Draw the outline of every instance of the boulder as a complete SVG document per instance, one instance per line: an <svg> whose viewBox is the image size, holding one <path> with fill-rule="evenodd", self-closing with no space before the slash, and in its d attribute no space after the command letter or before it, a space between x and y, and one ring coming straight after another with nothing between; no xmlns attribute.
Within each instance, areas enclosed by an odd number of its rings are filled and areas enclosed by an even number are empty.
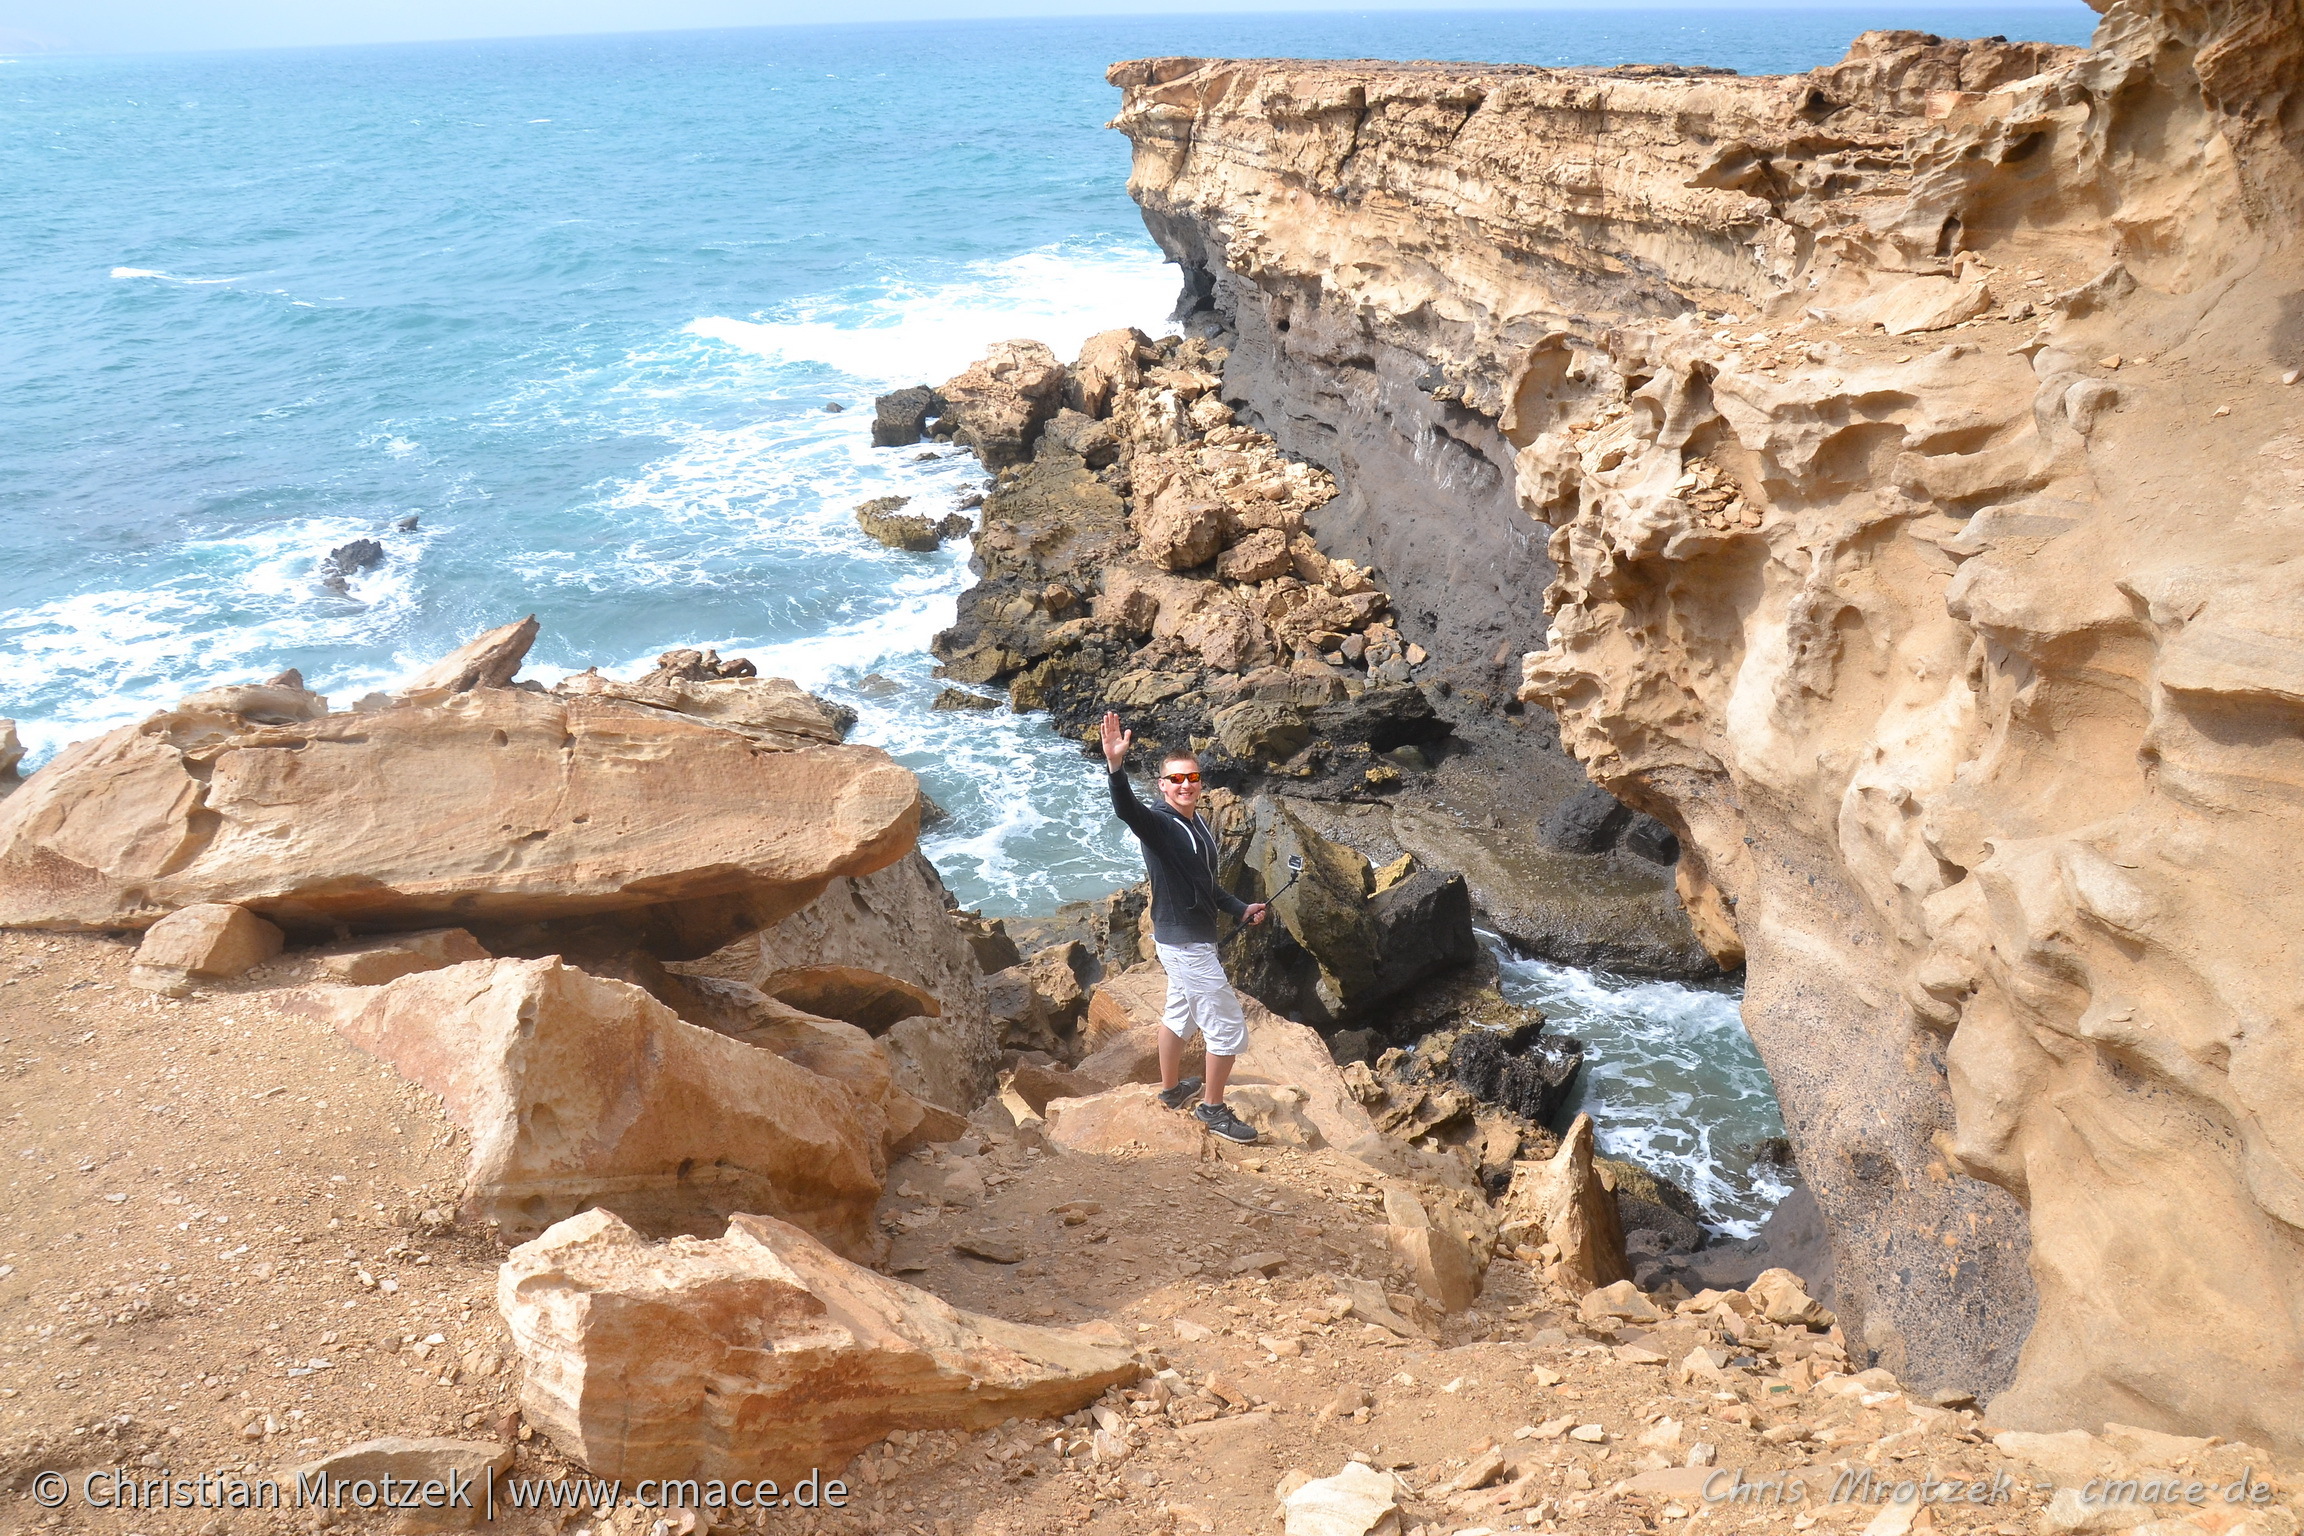
<svg viewBox="0 0 2304 1536"><path fill-rule="evenodd" d="M390 1436L354 1443L287 1471L281 1481L322 1490L316 1502L329 1510L356 1505L352 1496L338 1497L335 1490L364 1482L379 1490L387 1479L403 1488L395 1494L396 1522L415 1530L463 1529L479 1525L490 1509L487 1482L512 1470L513 1448L505 1442Z"/></svg>
<svg viewBox="0 0 2304 1536"><path fill-rule="evenodd" d="M973 711L986 712L995 711L1001 707L1001 701L997 698L975 693L959 688L948 686L939 691L929 706L933 711Z"/></svg>
<svg viewBox="0 0 2304 1536"><path fill-rule="evenodd" d="M1208 587L1202 600L1175 625L1175 639L1194 650L1208 667L1219 673L1247 673L1270 663L1274 655L1268 627L1233 593Z"/></svg>
<svg viewBox="0 0 2304 1536"><path fill-rule="evenodd" d="M1291 704L1250 699L1221 709L1211 717L1211 725L1226 753L1247 763L1276 764L1288 760L1311 743L1311 730L1303 712Z"/></svg>
<svg viewBox="0 0 2304 1536"><path fill-rule="evenodd" d="M1750 1283L1746 1290L1756 1309L1767 1322L1781 1326L1828 1328L1834 1323L1833 1315L1808 1295L1804 1282L1789 1269L1775 1268L1764 1272Z"/></svg>
<svg viewBox="0 0 2304 1536"><path fill-rule="evenodd" d="M1482 1283L1482 1269L1468 1244L1457 1234L1436 1223L1413 1192L1403 1185L1390 1185L1384 1190L1387 1221L1381 1232L1388 1246L1413 1279L1419 1291L1443 1312L1462 1312L1478 1298Z"/></svg>
<svg viewBox="0 0 2304 1536"><path fill-rule="evenodd" d="M136 972L148 971L176 977L187 975L220 978L236 977L280 953L285 939L279 928L239 906L225 903L200 903L173 911L147 929L135 957Z"/></svg>
<svg viewBox="0 0 2304 1536"><path fill-rule="evenodd" d="M1121 447L1120 434L1111 422L1094 419L1077 410L1067 408L1058 412L1045 428L1044 441L1048 448L1076 455L1092 470L1105 469L1117 460Z"/></svg>
<svg viewBox="0 0 2304 1536"><path fill-rule="evenodd" d="M324 574L341 576L351 574L381 564L385 556L384 547L374 539L361 537L331 549L322 559L320 567Z"/></svg>
<svg viewBox="0 0 2304 1536"><path fill-rule="evenodd" d="M815 1469L834 1469L893 1430L974 1429L1069 1412L1140 1374L1127 1345L1069 1330L1028 1326L968 1312L844 1260L794 1225L759 1215L736 1215L718 1240L679 1239L653 1246L608 1211L587 1211L513 1251L500 1272L498 1300L525 1368L522 1416L597 1477L773 1478L786 1486Z"/></svg>
<svg viewBox="0 0 2304 1536"><path fill-rule="evenodd" d="M590 976L554 959L481 961L403 977L378 987L306 992L298 1005L324 1018L348 1040L440 1097L448 1118L470 1134L471 1150L461 1203L468 1214L517 1234L532 1233L587 1206L600 1205L653 1229L696 1229L738 1210L769 1213L798 1223L844 1252L867 1252L885 1167L886 1112L863 1094L775 1053L686 1022L637 985Z"/></svg>
<svg viewBox="0 0 2304 1536"><path fill-rule="evenodd" d="M966 1114L989 1094L996 1067L997 1042L985 1021L917 1015L898 1022L880 1039L889 1052L897 1085L925 1102Z"/></svg>
<svg viewBox="0 0 2304 1536"><path fill-rule="evenodd" d="M874 748L814 744L790 751L700 718L612 699L474 686L431 705L404 705L273 727L167 712L70 748L0 807L0 925L139 930L178 906L233 902L287 928L513 925L614 915L632 939L668 959L699 955L807 905L835 877L877 871L912 850L918 809L918 781ZM737 681L686 686L742 690Z"/></svg>
<svg viewBox="0 0 2304 1536"><path fill-rule="evenodd" d="M1648 1297L1639 1291L1633 1281L1625 1278L1589 1291L1580 1299L1579 1314L1588 1321L1598 1322L1622 1321L1640 1323L1658 1323L1665 1316Z"/></svg>
<svg viewBox="0 0 2304 1536"><path fill-rule="evenodd" d="M1497 1104L1538 1125L1550 1125L1570 1095L1583 1062L1583 1043L1570 1037L1545 1036L1540 1022L1532 1028L1508 1030L1468 1029L1458 1036L1448 1052L1448 1072L1465 1091L1486 1102Z"/></svg>
<svg viewBox="0 0 2304 1536"><path fill-rule="evenodd" d="M1136 515L1136 529L1142 554L1155 565L1169 572L1197 568L1215 559L1240 533L1238 521L1222 498L1202 482L1189 476L1172 479L1146 499Z"/></svg>
<svg viewBox="0 0 2304 1536"><path fill-rule="evenodd" d="M1094 966L1094 958L1083 943L1073 940L1048 946L1034 953L1024 968L1042 1016L1059 1033L1070 1034L1076 1027L1087 1003L1087 990L1081 978Z"/></svg>
<svg viewBox="0 0 2304 1536"><path fill-rule="evenodd" d="M1367 1003L1348 998L1348 1005L1365 1006L1377 1000L1397 997L1425 978L1470 964L1480 953L1472 922L1472 902L1465 878L1455 871L1424 868L1371 895L1366 909L1376 965Z"/></svg>
<svg viewBox="0 0 2304 1536"><path fill-rule="evenodd" d="M1593 1131L1590 1116L1578 1114L1551 1160L1518 1162L1498 1211L1500 1238L1533 1248L1549 1243L1559 1252L1548 1264L1546 1275L1576 1295L1631 1278L1613 1196L1593 1167Z"/></svg>
<svg viewBox="0 0 2304 1536"><path fill-rule="evenodd" d="M939 548L942 537L935 522L923 515L902 513L910 498L902 496L887 496L867 501L855 507L855 518L860 528L869 536L887 547L916 552L929 552Z"/></svg>
<svg viewBox="0 0 2304 1536"><path fill-rule="evenodd" d="M996 470L1028 460L1044 423L1061 408L1066 372L1046 345L1032 340L1012 340L994 345L985 357L942 386L939 392L948 405L943 421L951 427L955 440L975 450L985 469Z"/></svg>
<svg viewBox="0 0 2304 1536"><path fill-rule="evenodd" d="M1217 573L1223 580L1250 585L1291 574L1293 566L1286 535L1278 529L1268 528L1249 533L1218 557Z"/></svg>
<svg viewBox="0 0 2304 1536"><path fill-rule="evenodd" d="M26 752L18 733L17 723L12 719L0 718L0 780L13 781L19 777L19 766Z"/></svg>
<svg viewBox="0 0 2304 1536"><path fill-rule="evenodd" d="M1141 330L1126 328L1098 333L1087 340L1072 367L1066 393L1066 403L1089 418L1102 419L1108 415L1118 394L1138 388L1142 378L1142 360L1153 353L1152 342Z"/></svg>
<svg viewBox="0 0 2304 1536"><path fill-rule="evenodd" d="M1613 847L1634 816L1632 810L1599 786L1587 784L1553 807L1540 824L1539 839L1545 846L1564 853L1601 854Z"/></svg>
<svg viewBox="0 0 2304 1536"><path fill-rule="evenodd" d="M904 446L918 442L927 435L927 420L944 410L944 403L934 390L924 384L899 389L876 397L870 439L875 447Z"/></svg>
<svg viewBox="0 0 2304 1536"><path fill-rule="evenodd" d="M491 958L487 950L462 928L444 928L345 941L313 951L308 958L313 974L317 980L348 986L374 986L411 974Z"/></svg>
<svg viewBox="0 0 2304 1536"><path fill-rule="evenodd" d="M412 703L433 703L453 694L477 689L502 689L511 684L541 628L533 614L518 621L483 632L403 683L395 696Z"/></svg>
<svg viewBox="0 0 2304 1536"><path fill-rule="evenodd" d="M1053 1055L1062 1045L1032 983L1030 972L1023 965L1015 965L985 977L985 995L987 1007L1004 1049L1037 1050Z"/></svg>

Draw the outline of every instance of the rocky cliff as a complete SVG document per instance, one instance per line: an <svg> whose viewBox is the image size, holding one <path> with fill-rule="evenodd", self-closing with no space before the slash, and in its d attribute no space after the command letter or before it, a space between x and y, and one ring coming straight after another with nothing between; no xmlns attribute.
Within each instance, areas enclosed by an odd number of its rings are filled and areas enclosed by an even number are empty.
<svg viewBox="0 0 2304 1536"><path fill-rule="evenodd" d="M2304 527L2304 312L2298 255L2304 20L2296 5L2112 3L2089 50L1875 32L1810 76L1756 80L1654 66L1612 71L1158 59L1115 66L1146 222L1186 273L1186 309L1232 352L1224 392L1243 417L1337 474L1342 491L1313 529L1327 550L1374 566L1413 638L1464 691L1525 650L1521 697L1557 713L1565 742L1600 783L1679 833L1681 892L1714 950L1748 955L1747 1015L1831 1232L1850 1341L1918 1383L1994 1393L1993 1418L2023 1428L2116 1421L2298 1444L2304 1398L2304 1156L2296 931L2304 898L2285 855L2304 816L2304 633L2295 556Z"/></svg>

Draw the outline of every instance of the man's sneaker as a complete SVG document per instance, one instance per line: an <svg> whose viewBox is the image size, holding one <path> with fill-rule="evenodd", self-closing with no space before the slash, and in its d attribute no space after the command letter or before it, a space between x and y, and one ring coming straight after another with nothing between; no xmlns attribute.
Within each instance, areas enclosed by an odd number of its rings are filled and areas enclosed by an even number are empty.
<svg viewBox="0 0 2304 1536"><path fill-rule="evenodd" d="M1194 1109L1193 1114L1200 1124L1213 1134L1236 1143L1251 1144L1258 1140L1258 1133L1234 1114L1226 1104L1209 1105L1204 1103Z"/></svg>
<svg viewBox="0 0 2304 1536"><path fill-rule="evenodd" d="M1194 1076L1182 1080L1174 1087L1161 1091L1158 1095L1159 1102L1166 1108L1172 1110L1182 1110L1200 1094L1204 1083L1201 1077Z"/></svg>

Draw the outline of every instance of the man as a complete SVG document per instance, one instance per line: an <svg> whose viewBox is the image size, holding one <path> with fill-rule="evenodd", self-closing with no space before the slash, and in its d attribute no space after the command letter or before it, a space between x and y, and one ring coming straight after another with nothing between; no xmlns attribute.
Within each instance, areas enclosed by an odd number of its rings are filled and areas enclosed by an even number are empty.
<svg viewBox="0 0 2304 1536"><path fill-rule="evenodd" d="M1161 1103L1179 1110L1199 1091L1194 1116L1209 1132L1237 1143L1254 1143L1258 1133L1235 1116L1223 1099L1235 1059L1247 1041L1243 1010L1217 958L1218 911L1253 924L1263 922L1267 905L1244 903L1217 884L1218 850L1214 835L1197 813L1203 782L1198 760L1190 753L1171 753L1161 760L1158 783L1163 805L1148 807L1136 798L1123 769L1133 733L1122 729L1117 713L1106 712L1100 734L1114 810L1140 841L1151 885L1156 954L1167 976L1168 992L1158 1043L1162 1080ZM1197 1030L1205 1048L1205 1078L1179 1080L1185 1042Z"/></svg>

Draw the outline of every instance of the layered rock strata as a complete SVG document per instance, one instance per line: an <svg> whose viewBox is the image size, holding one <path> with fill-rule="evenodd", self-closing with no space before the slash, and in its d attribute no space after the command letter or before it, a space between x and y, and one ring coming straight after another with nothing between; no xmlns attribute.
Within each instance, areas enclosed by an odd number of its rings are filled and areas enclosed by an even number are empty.
<svg viewBox="0 0 2304 1536"><path fill-rule="evenodd" d="M2304 502L2297 406L2300 20L2293 8L2112 3L2091 51L1868 33L1841 64L1788 80L1487 67L1150 60L1115 67L1137 198L1215 328L1237 337L1227 381L1268 428L1366 486L1373 547L1403 609L1417 611L1412 544L1483 546L1506 580L1446 571L1427 589L1489 593L1533 644L1535 585L1549 573L1550 643L1527 656L1523 696L1558 712L1566 742L1600 783L1680 837L1679 889L1714 952L1749 957L1746 1012L1833 1239L1838 1307L1852 1344L1919 1385L1994 1392L1994 1420L2026 1428L2119 1421L2296 1446L2304 1414L2304 1120L2298 1112L2294 885L2280 856L2296 835L2294 551ZM1548 537L1549 571L1511 541Z"/></svg>

